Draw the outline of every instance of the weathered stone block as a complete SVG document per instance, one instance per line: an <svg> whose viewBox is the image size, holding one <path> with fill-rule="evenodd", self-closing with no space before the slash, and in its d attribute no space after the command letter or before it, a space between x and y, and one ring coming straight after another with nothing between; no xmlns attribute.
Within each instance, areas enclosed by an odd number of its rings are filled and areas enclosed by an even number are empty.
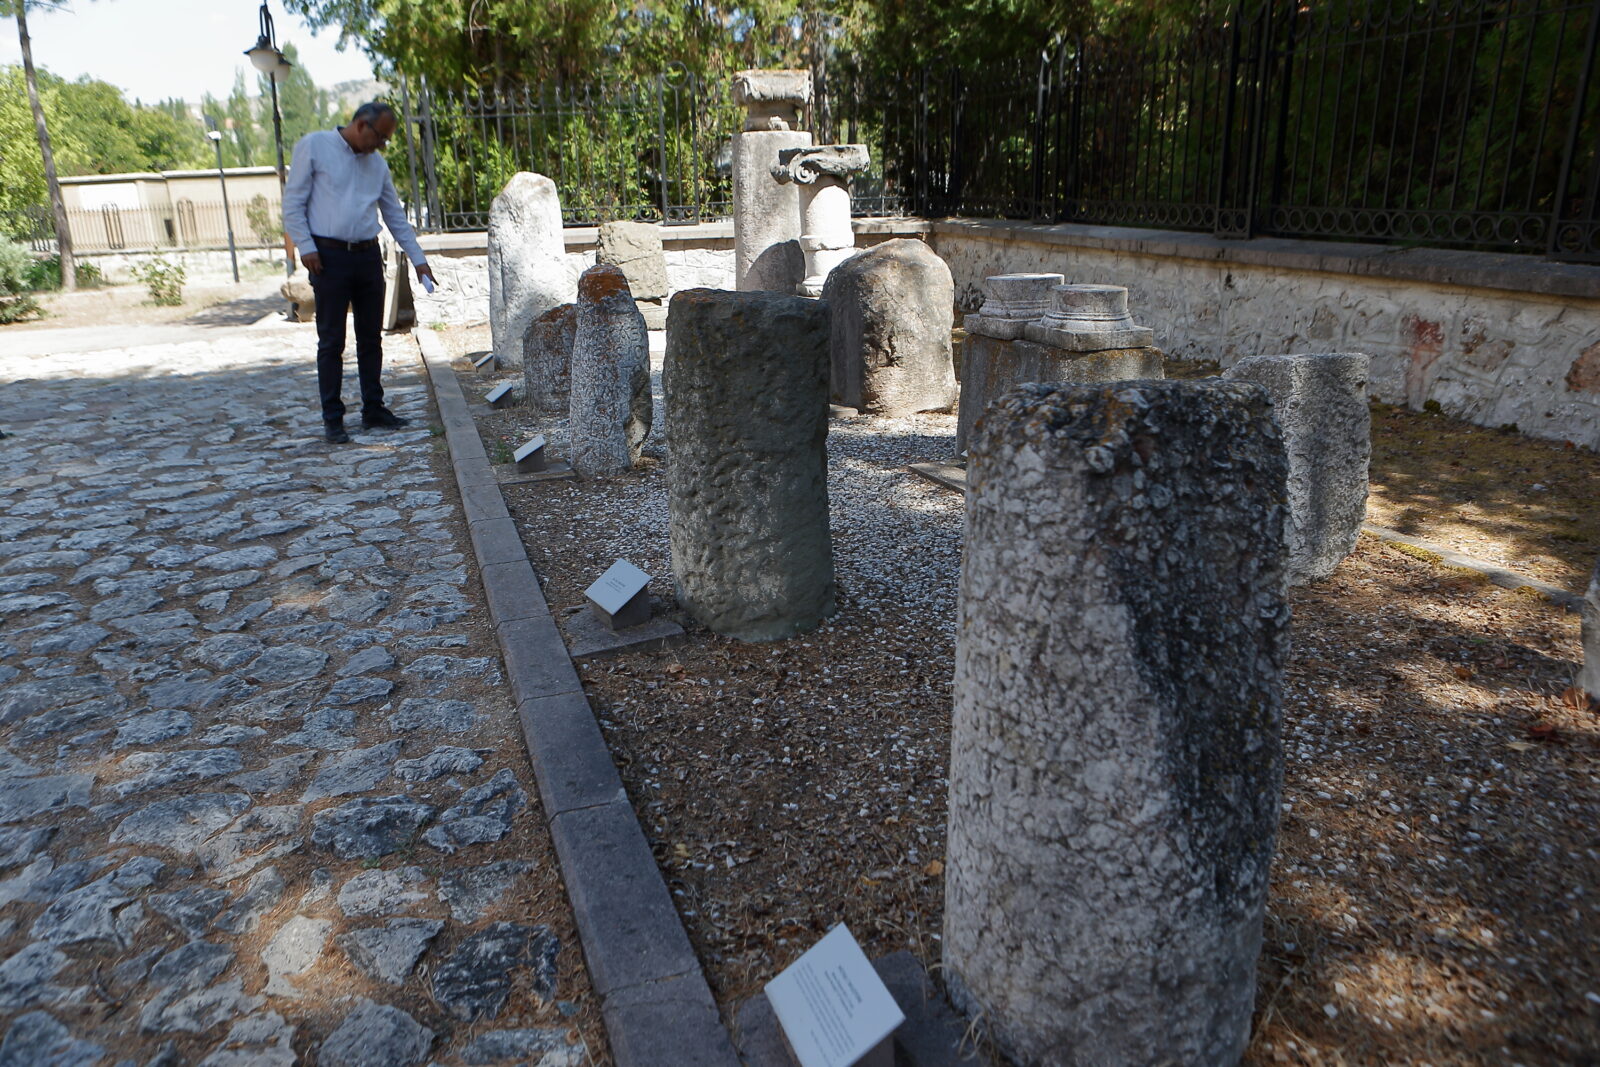
<svg viewBox="0 0 1600 1067"><path fill-rule="evenodd" d="M871 247L840 265L829 274L822 292L830 313L830 393L836 403L877 414L897 416L926 411L949 411L956 399L951 340L955 288L947 265L921 241L900 238Z"/></svg>
<svg viewBox="0 0 1600 1067"><path fill-rule="evenodd" d="M679 599L692 616L717 633L748 641L779 639L811 629L836 610L826 477L828 311L825 302L772 293L740 293L699 289L677 293L671 302L664 372L669 468L669 527L672 563Z"/></svg>
<svg viewBox="0 0 1600 1067"><path fill-rule="evenodd" d="M599 228L597 262L614 265L622 269L635 300L660 300L670 292L659 227L654 224L630 221L616 221L601 224Z"/></svg>
<svg viewBox="0 0 1600 1067"><path fill-rule="evenodd" d="M521 342L529 323L549 309L573 299L573 273L566 263L561 210L556 186L550 178L530 172L516 173L491 205L487 236L491 334L494 351L507 364L521 356Z"/></svg>
<svg viewBox="0 0 1600 1067"><path fill-rule="evenodd" d="M1367 399L1369 356L1362 354L1307 354L1245 357L1224 373L1224 377L1255 382L1267 388L1284 437L1289 464L1288 483L1289 518L1286 529L1290 583L1296 586L1328 577L1355 547L1365 517L1371 446L1370 411Z"/></svg>
<svg viewBox="0 0 1600 1067"><path fill-rule="evenodd" d="M576 472L589 476L612 474L627 470L636 461L651 424L652 414L647 330L620 268L602 263L585 271L579 279L576 328L572 353L569 405L569 461Z"/></svg>
<svg viewBox="0 0 1600 1067"><path fill-rule="evenodd" d="M565 413L569 407L571 361L578 320L576 303L564 303L547 311L529 323L522 337L522 354L526 397L536 410L547 413Z"/></svg>
<svg viewBox="0 0 1600 1067"><path fill-rule="evenodd" d="M956 442L958 452L968 449L976 422L991 401L1019 385L1030 382L1066 382L1083 384L1141 379L1160 379L1165 376L1161 351L1152 347L1087 353L1076 353L1026 340L1004 340L989 336L969 334L961 346L961 387Z"/></svg>
<svg viewBox="0 0 1600 1067"><path fill-rule="evenodd" d="M285 281L280 288L280 293L290 304L289 314L292 321L299 322L311 322L315 320L315 293L305 276L298 275Z"/></svg>
<svg viewBox="0 0 1600 1067"><path fill-rule="evenodd" d="M1027 384L998 400L981 421L973 444L955 674L944 943L949 988L959 1007L983 1018L998 1045L1015 1063L1236 1064L1248 1040L1282 776L1281 690L1289 623L1281 536L1286 459L1265 391L1249 383L1210 380L1083 385Z"/></svg>

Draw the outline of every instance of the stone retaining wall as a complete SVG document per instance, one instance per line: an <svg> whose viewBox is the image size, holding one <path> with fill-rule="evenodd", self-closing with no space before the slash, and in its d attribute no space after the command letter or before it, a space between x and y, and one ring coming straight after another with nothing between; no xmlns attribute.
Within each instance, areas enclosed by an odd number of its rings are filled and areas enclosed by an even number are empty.
<svg viewBox="0 0 1600 1067"><path fill-rule="evenodd" d="M982 279L989 274L1046 271L1062 273L1068 281L1126 285L1137 321L1155 327L1157 347L1177 357L1215 360L1226 368L1245 356L1294 352L1360 351L1372 356L1370 391L1375 398L1420 409L1431 402L1453 415L1484 426L1514 425L1524 433L1600 449L1600 267L1551 263L1539 257L1277 239L1226 242L1208 235L1138 229L980 220L856 219L858 248L907 235L925 238L952 269L959 310L977 310ZM453 281L418 309L419 322L487 322L487 283L483 233L424 236L435 271ZM670 289L733 288L733 247L731 222L663 228ZM595 228L568 228L565 239L574 277L594 261Z"/></svg>
<svg viewBox="0 0 1600 1067"><path fill-rule="evenodd" d="M1127 285L1136 320L1155 328L1157 346L1172 356L1215 360L1225 367L1246 356L1294 352L1361 351L1372 355L1370 391L1374 398L1419 409L1433 401L1450 414L1484 426L1514 425L1524 433L1600 449L1600 268L1550 263L1542 258L1286 240L1223 241L1204 235L1119 228L950 220L929 223L931 243L952 269L959 307L976 310L982 278L991 274L1046 271L1062 273L1068 281Z"/></svg>

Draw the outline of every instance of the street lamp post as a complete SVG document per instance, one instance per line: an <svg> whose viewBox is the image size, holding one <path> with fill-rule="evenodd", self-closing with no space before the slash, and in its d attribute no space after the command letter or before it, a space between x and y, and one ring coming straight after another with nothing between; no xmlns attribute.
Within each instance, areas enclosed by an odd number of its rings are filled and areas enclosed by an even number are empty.
<svg viewBox="0 0 1600 1067"><path fill-rule="evenodd" d="M207 136L214 144L217 156L217 166L221 187L223 208L232 268L233 279L236 284L240 281L234 234L231 224L231 213L228 202L222 151L222 134L212 116L208 115L204 117L208 128Z"/></svg>
<svg viewBox="0 0 1600 1067"><path fill-rule="evenodd" d="M245 52L255 69L269 80L271 94L276 152L277 172L280 188L280 203L286 181L282 127L277 88L278 82L287 77L292 65L276 45L273 21L266 0L262 1L259 13L259 35L256 44ZM294 252L291 239L285 231L284 240L286 276L292 276L294 272Z"/></svg>

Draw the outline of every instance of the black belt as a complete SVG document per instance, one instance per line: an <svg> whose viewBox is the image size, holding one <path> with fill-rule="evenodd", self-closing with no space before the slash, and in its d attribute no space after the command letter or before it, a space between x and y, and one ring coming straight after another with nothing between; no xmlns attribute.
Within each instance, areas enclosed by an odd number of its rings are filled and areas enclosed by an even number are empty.
<svg viewBox="0 0 1600 1067"><path fill-rule="evenodd" d="M314 242L319 249L330 247L352 252L355 252L378 248L379 242L377 238L362 241L352 242L326 237L312 235Z"/></svg>

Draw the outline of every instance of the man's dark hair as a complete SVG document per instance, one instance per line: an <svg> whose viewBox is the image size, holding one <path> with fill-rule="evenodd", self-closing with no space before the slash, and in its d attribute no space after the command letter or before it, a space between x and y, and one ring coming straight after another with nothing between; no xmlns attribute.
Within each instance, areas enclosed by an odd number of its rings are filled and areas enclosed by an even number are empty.
<svg viewBox="0 0 1600 1067"><path fill-rule="evenodd" d="M374 100L360 105L351 116L351 124L365 120L369 126L376 126L385 115L395 117L398 123L398 118L393 107L386 102Z"/></svg>

